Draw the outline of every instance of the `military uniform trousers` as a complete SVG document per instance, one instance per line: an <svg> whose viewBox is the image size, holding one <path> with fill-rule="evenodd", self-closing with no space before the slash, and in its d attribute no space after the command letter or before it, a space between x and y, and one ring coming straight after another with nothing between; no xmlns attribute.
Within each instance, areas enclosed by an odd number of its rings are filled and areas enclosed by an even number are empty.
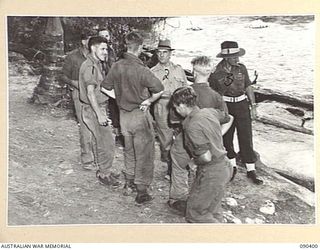
<svg viewBox="0 0 320 250"><path fill-rule="evenodd" d="M191 159L184 146L183 132L180 132L176 137L172 145L170 152L172 162L171 185L170 183L169 200L181 200L186 201L189 195L188 171L187 168L188 163L190 163Z"/></svg>
<svg viewBox="0 0 320 250"><path fill-rule="evenodd" d="M187 202L186 217L186 221L192 223L217 223L221 222L221 201L224 196L225 188L226 184L230 181L232 174L232 167L228 159L226 157L218 163L209 163L203 166L198 166L197 171L196 178L193 183L191 191Z"/></svg>
<svg viewBox="0 0 320 250"><path fill-rule="evenodd" d="M154 147L155 140L154 139L154 133L151 114L150 115L149 111L144 112L137 108L131 111L127 111L120 109L120 123L123 136L125 141L124 154L125 168L124 173L128 176L134 176L134 183L138 185L150 185L153 179L154 165L154 156L155 152Z"/></svg>
<svg viewBox="0 0 320 250"><path fill-rule="evenodd" d="M110 126L103 126L99 124L97 117L94 111L90 105L86 104L82 104L82 118L84 123L90 131L95 141L96 153L96 163L101 173L106 174L106 175L110 174L115 152L114 137L113 139L112 131ZM98 105L103 113L106 114L106 103Z"/></svg>
<svg viewBox="0 0 320 250"><path fill-rule="evenodd" d="M156 127L160 144L161 157L161 161L166 162L170 161L169 154L170 150L173 139L173 129L169 127L168 122L169 111L168 106L169 102L169 98L161 98L155 103L154 108L154 116L156 124Z"/></svg>
<svg viewBox="0 0 320 250"><path fill-rule="evenodd" d="M237 129L237 133L241 158L244 163L253 163L257 160L253 149L252 134L252 123L250 114L249 105L247 99L244 100L236 103L226 102L228 109L229 113L234 117L233 123L230 128L227 132L223 137L224 146L227 151L227 155L229 159L235 158L237 155L234 149L233 141L234 137L235 129Z"/></svg>
<svg viewBox="0 0 320 250"><path fill-rule="evenodd" d="M82 103L80 102L79 95L79 90L75 89L73 89L71 93L72 93L72 97L76 114L77 119L79 123L80 146L81 154L80 156L82 165L89 165L94 163L94 155L92 137L91 133L87 126L85 125L81 116L81 112Z"/></svg>

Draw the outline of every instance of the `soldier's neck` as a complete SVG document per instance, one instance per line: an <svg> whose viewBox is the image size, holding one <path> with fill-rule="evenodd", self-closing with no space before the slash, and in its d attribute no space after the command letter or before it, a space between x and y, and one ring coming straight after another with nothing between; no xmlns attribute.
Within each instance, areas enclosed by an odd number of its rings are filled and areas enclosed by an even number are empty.
<svg viewBox="0 0 320 250"><path fill-rule="evenodd" d="M169 60L167 63L160 63L162 67L165 67L163 68L169 67L171 63L170 62Z"/></svg>

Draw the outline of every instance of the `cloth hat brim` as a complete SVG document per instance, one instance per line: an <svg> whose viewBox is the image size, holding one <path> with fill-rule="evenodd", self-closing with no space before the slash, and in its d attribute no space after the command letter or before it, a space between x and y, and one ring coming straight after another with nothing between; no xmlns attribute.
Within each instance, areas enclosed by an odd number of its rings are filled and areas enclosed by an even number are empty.
<svg viewBox="0 0 320 250"><path fill-rule="evenodd" d="M172 51L176 49L173 49L168 47L160 46L156 48L156 50L160 50L160 49Z"/></svg>
<svg viewBox="0 0 320 250"><path fill-rule="evenodd" d="M236 53L224 54L223 55L220 51L219 55L218 53L216 57L221 58L227 58L236 57L240 57L244 55L245 54L245 50L242 48L240 48L240 51Z"/></svg>

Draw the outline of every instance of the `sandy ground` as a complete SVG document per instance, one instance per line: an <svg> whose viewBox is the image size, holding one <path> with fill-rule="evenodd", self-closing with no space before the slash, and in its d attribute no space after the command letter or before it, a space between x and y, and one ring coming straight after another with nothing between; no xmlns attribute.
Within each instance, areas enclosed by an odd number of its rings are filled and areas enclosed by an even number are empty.
<svg viewBox="0 0 320 250"><path fill-rule="evenodd" d="M79 163L79 141L78 126L69 111L27 103L40 77L30 75L26 72L17 72L15 65L9 62L9 155L8 178L8 225L100 224L159 223L185 223L184 218L169 208L166 203L168 198L169 182L164 179L165 169L159 160L159 148L156 144L155 173L151 191L155 198L149 205L139 206L134 205L134 196L123 196L121 188L113 190L99 184L93 172L83 170ZM252 223L255 218L255 223L278 224L311 224L315 223L314 193L275 174L272 169L263 167L260 163L258 171L265 183L261 186L256 186L248 181L243 168L239 168L239 173L234 181L228 185L225 197L235 199L239 205L233 207L228 204L227 199L223 199L223 209L227 223ZM291 147L290 154L296 154L304 149L309 152L312 139L301 134L293 134L286 131L259 123L254 123L254 132L256 148L265 164L273 167L284 168L291 164L296 158L286 157ZM258 210L269 199L275 206L275 212L271 215L264 214ZM123 156L121 148L117 148L114 169L119 172L123 167ZM234 220L230 214L240 220ZM292 146L294 141L296 146Z"/></svg>

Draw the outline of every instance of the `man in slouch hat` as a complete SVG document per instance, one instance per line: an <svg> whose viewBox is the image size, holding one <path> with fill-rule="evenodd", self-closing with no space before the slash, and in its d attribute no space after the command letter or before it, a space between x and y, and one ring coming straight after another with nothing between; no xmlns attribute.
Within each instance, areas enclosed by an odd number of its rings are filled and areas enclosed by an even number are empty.
<svg viewBox="0 0 320 250"><path fill-rule="evenodd" d="M168 108L169 101L172 94L177 88L187 85L187 80L184 71L181 66L175 64L170 61L172 51L174 50L171 46L171 41L167 39L165 40L160 40L157 47L156 52L158 59L158 64L150 69L155 75L162 83L164 87L164 91L159 100L156 101L154 107L154 116L160 144L161 157L161 161L166 163L168 168L166 178L170 179L171 171L171 161L169 153L173 139L173 129L169 127L168 120L169 109Z"/></svg>
<svg viewBox="0 0 320 250"><path fill-rule="evenodd" d="M233 140L235 131L237 128L237 133L239 145L241 161L246 164L247 176L253 183L258 185L263 184L263 181L257 177L255 168L256 156L253 149L252 134L252 119L255 119L256 115L256 103L251 81L250 81L247 70L244 64L239 63L239 58L245 54L245 50L243 48L239 48L238 43L234 41L224 41L221 45L221 52L216 56L223 59L217 66L216 69L209 79L210 86L222 95L224 100L227 104L229 113L234 117L234 121L230 129L223 137L224 145L228 153L227 155L235 167L237 154L234 150Z"/></svg>

